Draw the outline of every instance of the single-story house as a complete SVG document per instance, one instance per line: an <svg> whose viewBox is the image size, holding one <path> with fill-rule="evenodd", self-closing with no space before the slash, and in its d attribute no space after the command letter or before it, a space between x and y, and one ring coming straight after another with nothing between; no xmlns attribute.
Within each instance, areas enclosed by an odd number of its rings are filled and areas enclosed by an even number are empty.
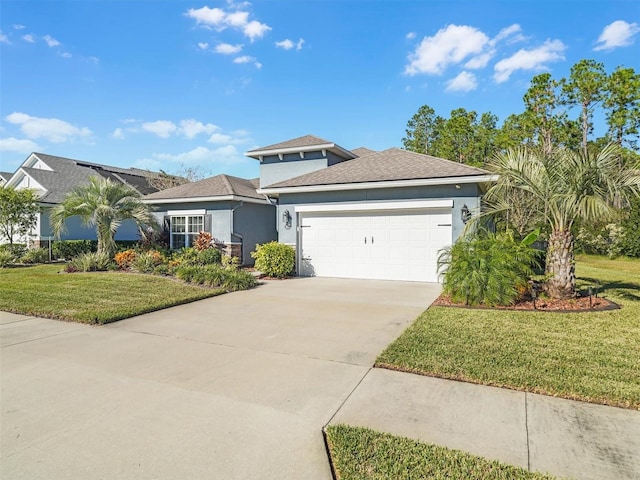
<svg viewBox="0 0 640 480"><path fill-rule="evenodd" d="M152 206L158 221L169 233L171 249L176 249L192 245L201 230L212 234L216 243L228 254L240 258L243 264L248 265L254 264L250 254L255 248L257 244L266 243L277 238L275 213L276 209L275 204L264 195L257 193L258 179L249 180L222 174L199 181L178 186L146 195L143 201Z"/></svg>
<svg viewBox="0 0 640 480"><path fill-rule="evenodd" d="M38 194L41 211L38 216L36 225L30 236L22 242L37 246L44 244L53 238L49 217L51 209L62 202L67 194L76 187L88 183L91 176L99 176L130 185L142 195L156 192L158 189L152 185L152 179L158 176L158 173L135 168L120 168L34 152L23 163L4 184L8 187L33 189ZM83 225L79 217L70 217L65 223L65 231L60 235L62 240L96 239L95 228ZM124 221L115 235L115 240L137 240L139 236L138 228L133 221Z"/></svg>
<svg viewBox="0 0 640 480"><path fill-rule="evenodd" d="M438 282L437 263L439 250L452 244L461 234L470 212L480 207L480 200L486 184L495 178L487 171L447 160L394 148L378 151L361 148L350 151L334 143L312 135L302 137L249 151L246 155L260 161L260 186L256 192L277 201L277 222L278 240L296 248L298 275L317 276Z"/></svg>

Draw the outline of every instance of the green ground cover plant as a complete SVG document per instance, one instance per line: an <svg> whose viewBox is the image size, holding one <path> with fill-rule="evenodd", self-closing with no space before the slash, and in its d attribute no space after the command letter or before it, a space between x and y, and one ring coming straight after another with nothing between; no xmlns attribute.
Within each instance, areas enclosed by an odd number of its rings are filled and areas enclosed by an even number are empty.
<svg viewBox="0 0 640 480"><path fill-rule="evenodd" d="M27 267L17 267L0 269L0 310L28 315L32 315L91 324L103 324L145 313L218 295L226 292L224 288L204 288L199 286L186 284L167 277L152 275L118 272L80 273L66 274L61 272L63 266L47 264Z"/></svg>
<svg viewBox="0 0 640 480"><path fill-rule="evenodd" d="M385 480L389 479L400 480L430 479L435 480L453 479L486 480L550 480L554 477L531 472L520 468L503 464L459 451L420 442L406 438L378 432L365 428L342 425L326 427L327 442L337 480Z"/></svg>
<svg viewBox="0 0 640 480"><path fill-rule="evenodd" d="M439 377L497 386L640 410L640 377L637 370L640 350L640 260L619 259L613 260L604 257L580 256L577 261L578 289L598 284L606 297L618 303L622 309L612 311L565 313L436 307L430 308L377 358L376 366Z"/></svg>

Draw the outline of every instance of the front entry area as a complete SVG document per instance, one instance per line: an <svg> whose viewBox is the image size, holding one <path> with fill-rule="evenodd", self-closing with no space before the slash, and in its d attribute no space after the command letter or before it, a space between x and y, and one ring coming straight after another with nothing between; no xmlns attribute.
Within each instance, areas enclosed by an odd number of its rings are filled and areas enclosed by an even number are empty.
<svg viewBox="0 0 640 480"><path fill-rule="evenodd" d="M426 209L411 209L299 212L299 263L298 270L302 276L310 276L407 281L438 282L437 261L440 249L452 244L452 225L451 208L430 208Z"/></svg>

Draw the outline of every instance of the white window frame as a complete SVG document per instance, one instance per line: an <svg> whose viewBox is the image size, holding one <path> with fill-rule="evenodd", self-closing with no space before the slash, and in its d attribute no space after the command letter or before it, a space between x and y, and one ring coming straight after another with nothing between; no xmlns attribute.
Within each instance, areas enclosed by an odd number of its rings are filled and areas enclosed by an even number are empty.
<svg viewBox="0 0 640 480"><path fill-rule="evenodd" d="M205 220L206 210L185 210L179 211L168 211L167 213L170 218L170 249L183 248L175 246L174 237L180 236L184 235L184 247L190 247L200 231L203 231L205 227ZM184 219L180 227L185 231L179 232L174 232L174 227L176 219Z"/></svg>

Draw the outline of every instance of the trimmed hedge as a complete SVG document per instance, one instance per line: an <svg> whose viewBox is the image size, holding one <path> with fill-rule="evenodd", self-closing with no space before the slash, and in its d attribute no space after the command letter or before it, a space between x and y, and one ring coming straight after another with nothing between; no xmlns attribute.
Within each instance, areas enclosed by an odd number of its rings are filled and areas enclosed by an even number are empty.
<svg viewBox="0 0 640 480"><path fill-rule="evenodd" d="M291 246L273 241L262 245L257 245L255 251L250 254L256 260L255 265L256 269L268 276L279 278L283 278L288 276L294 271L295 265L295 249Z"/></svg>

